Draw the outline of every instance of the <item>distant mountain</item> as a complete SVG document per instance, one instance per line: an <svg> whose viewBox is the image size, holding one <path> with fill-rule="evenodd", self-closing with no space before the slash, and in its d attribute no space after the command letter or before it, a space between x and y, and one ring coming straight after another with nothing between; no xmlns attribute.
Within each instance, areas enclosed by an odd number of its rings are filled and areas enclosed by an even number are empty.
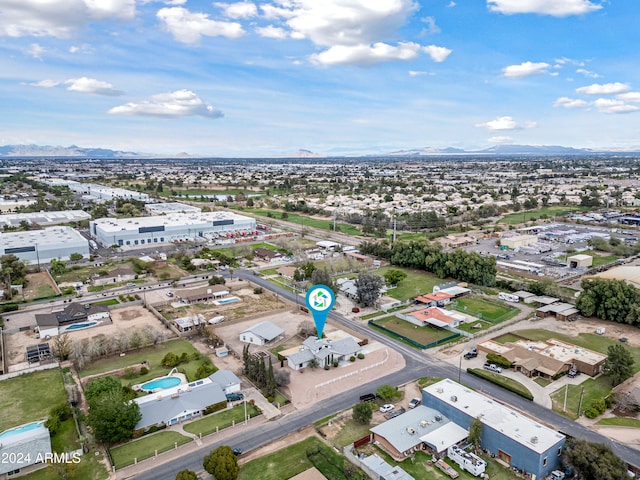
<svg viewBox="0 0 640 480"><path fill-rule="evenodd" d="M600 153L589 149L578 149L570 147L556 146L537 146L523 145L505 144L503 145L497 145L486 149L473 152L474 153L478 153L500 155L566 155L589 154L593 154Z"/></svg>
<svg viewBox="0 0 640 480"><path fill-rule="evenodd" d="M469 153L464 150L452 147L442 148L425 147L421 148L408 150L401 150L388 153L384 155L391 156L422 156L431 155L462 154Z"/></svg>
<svg viewBox="0 0 640 480"><path fill-rule="evenodd" d="M153 155L139 153L127 151L117 151L109 149L99 148L84 148L73 145L67 147L47 145L43 146L33 145L8 145L0 146L0 157L68 157L91 158L145 158Z"/></svg>
<svg viewBox="0 0 640 480"><path fill-rule="evenodd" d="M301 149L293 155L293 158L316 158L323 157L325 156L305 149Z"/></svg>

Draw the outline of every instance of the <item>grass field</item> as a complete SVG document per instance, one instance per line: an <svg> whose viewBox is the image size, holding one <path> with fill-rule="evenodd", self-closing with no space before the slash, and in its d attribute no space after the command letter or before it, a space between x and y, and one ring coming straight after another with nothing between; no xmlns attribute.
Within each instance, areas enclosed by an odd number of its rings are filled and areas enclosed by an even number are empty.
<svg viewBox="0 0 640 480"><path fill-rule="evenodd" d="M467 371L472 374L485 379L501 387L514 392L523 397L533 400L533 396L529 389L519 382L503 375L478 368L468 368Z"/></svg>
<svg viewBox="0 0 640 480"><path fill-rule="evenodd" d="M82 447L79 440L77 431L75 426L75 422L73 418L69 418L60 424L59 428L55 435L51 439L52 451L61 453L67 451L73 451Z"/></svg>
<svg viewBox="0 0 640 480"><path fill-rule="evenodd" d="M60 369L55 368L48 370L26 374L0 382L0 432L9 428L45 418L52 407L66 402L67 398Z"/></svg>
<svg viewBox="0 0 640 480"><path fill-rule="evenodd" d="M314 466L328 478L332 480L349 480L344 474L343 466L345 459L316 437L312 437L270 454L251 461L241 466L239 480L280 480L290 478Z"/></svg>
<svg viewBox="0 0 640 480"><path fill-rule="evenodd" d="M376 321L375 319L374 323L382 326L393 332L411 339L423 345L427 345L433 342L439 341L454 334L449 331L428 326L423 327L419 327L394 316L389 316Z"/></svg>
<svg viewBox="0 0 640 480"><path fill-rule="evenodd" d="M190 433L204 436L216 432L216 427L220 430L231 426L233 423L237 424L244 421L244 402L231 408L217 413L211 414L199 420L196 420L184 425L184 430ZM257 408L247 402L246 409L247 413L251 418L260 414Z"/></svg>
<svg viewBox="0 0 640 480"><path fill-rule="evenodd" d="M100 462L102 455L97 456L92 453L84 455L78 465L72 463L66 464L51 465L45 468L30 474L18 477L22 480L59 480L64 477L65 472L69 478L78 479L105 480L110 476L104 465ZM64 470L65 466L67 469L66 473Z"/></svg>
<svg viewBox="0 0 640 480"><path fill-rule="evenodd" d="M500 219L498 223L514 224L518 224L540 219L543 217L551 218L557 216L562 216L570 213L583 211L587 209L587 207L570 206L556 206L552 207L543 207L535 210L523 212L518 212L509 214Z"/></svg>
<svg viewBox="0 0 640 480"><path fill-rule="evenodd" d="M602 253L604 254L596 254L592 255L593 261L592 266L594 267L598 267L615 261L621 258L616 255L610 255L606 254Z"/></svg>
<svg viewBox="0 0 640 480"><path fill-rule="evenodd" d="M611 384L609 378L602 376L595 379L590 378L578 385L569 385L567 396L567 408L566 413L563 409L565 393L566 387L562 387L551 394L553 405L553 410L563 414L572 419L578 418L578 410L580 406L580 399L582 390L584 387L584 393L582 401L581 411L582 415L589 407L593 401L603 399L611 393Z"/></svg>
<svg viewBox="0 0 640 480"><path fill-rule="evenodd" d="M456 310L479 318L494 324L504 321L518 314L521 311L517 308L502 304L500 302L474 296L466 296L454 300L451 304L452 308Z"/></svg>
<svg viewBox="0 0 640 480"><path fill-rule="evenodd" d="M407 277L398 284L396 288L389 290L388 296L402 301L417 297L419 295L432 292L433 287L445 281L428 272L420 270L414 270L406 268L388 266L379 268L375 273L380 276L384 276L385 273L390 270L400 270L407 274Z"/></svg>
<svg viewBox="0 0 640 480"><path fill-rule="evenodd" d="M625 417L613 417L611 418L605 418L600 420L595 424L598 425L621 426L625 427L640 428L640 420L635 418Z"/></svg>
<svg viewBox="0 0 640 480"><path fill-rule="evenodd" d="M333 443L341 447L347 446L369 434L370 425L364 425L359 423L352 419L344 423L340 430L333 440Z"/></svg>
<svg viewBox="0 0 640 480"><path fill-rule="evenodd" d="M145 361L151 366L149 374L135 379L135 383L167 374L171 370L160 365L162 358L169 352L173 352L179 356L185 352L189 355L198 352L188 340L177 339L153 346L147 347L131 352L127 352L125 356L115 356L98 360L90 363L79 373L83 377L132 366L137 366ZM178 368L186 366L182 365Z"/></svg>
<svg viewBox="0 0 640 480"><path fill-rule="evenodd" d="M134 464L136 457L139 461L154 456L156 450L159 453L173 449L175 444L181 445L193 441L192 439L175 432L162 431L141 438L111 449L110 451L116 470Z"/></svg>

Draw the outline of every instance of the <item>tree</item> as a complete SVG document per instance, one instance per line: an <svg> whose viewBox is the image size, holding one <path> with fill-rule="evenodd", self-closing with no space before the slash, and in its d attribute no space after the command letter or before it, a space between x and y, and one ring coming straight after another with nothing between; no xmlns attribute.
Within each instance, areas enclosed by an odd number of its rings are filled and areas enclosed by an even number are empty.
<svg viewBox="0 0 640 480"><path fill-rule="evenodd" d="M387 385L382 385L376 389L376 396L386 402L390 402L399 399L402 395L398 388L394 386L386 384Z"/></svg>
<svg viewBox="0 0 640 480"><path fill-rule="evenodd" d="M204 457L203 464L204 469L209 473L214 476L215 480L236 480L239 474L239 468L236 457L230 446L220 446Z"/></svg>
<svg viewBox="0 0 640 480"><path fill-rule="evenodd" d="M361 272L355 282L355 285L357 289L357 299L358 303L366 307L373 306L380 295L380 290L384 285L384 280L379 276Z"/></svg>
<svg viewBox="0 0 640 480"><path fill-rule="evenodd" d="M619 385L622 382L633 375L633 369L634 359L629 350L621 344L616 344L608 347L607 352L608 356L603 365L603 373L610 377L613 386Z"/></svg>
<svg viewBox="0 0 640 480"><path fill-rule="evenodd" d="M269 357L269 363L267 372L266 376L265 395L268 398L274 398L276 391L276 381L273 367L271 357Z"/></svg>
<svg viewBox="0 0 640 480"><path fill-rule="evenodd" d="M176 480L197 480L198 478L196 473L190 470L186 469L181 471L176 475Z"/></svg>
<svg viewBox="0 0 640 480"><path fill-rule="evenodd" d="M101 377L93 380L84 388L85 398L89 404L101 396L112 391L121 391L122 385L119 379L114 376L108 375L110 376Z"/></svg>
<svg viewBox="0 0 640 480"><path fill-rule="evenodd" d="M311 369L315 369L319 367L319 363L317 359L315 358L313 358L307 362L307 366Z"/></svg>
<svg viewBox="0 0 640 480"><path fill-rule="evenodd" d="M481 420L478 418L474 418L471 422L469 429L469 434L467 439L469 443L473 444L476 451L478 451L481 446L481 442L482 428L483 426Z"/></svg>
<svg viewBox="0 0 640 480"><path fill-rule="evenodd" d="M336 287L329 273L326 269L317 269L312 272L310 279L312 285L316 285L320 284L326 286L332 290L334 294L337 294L338 289Z"/></svg>
<svg viewBox="0 0 640 480"><path fill-rule="evenodd" d="M82 254L80 253L72 253L69 258L71 262L72 261L78 261L83 259L84 258Z"/></svg>
<svg viewBox="0 0 640 480"><path fill-rule="evenodd" d="M306 339L310 336L316 334L317 332L315 325L312 321L304 320L298 326L298 335Z"/></svg>
<svg viewBox="0 0 640 480"><path fill-rule="evenodd" d="M163 358L161 362L162 365L167 368L172 368L177 366L180 362L180 360L176 354L172 352L168 352Z"/></svg>
<svg viewBox="0 0 640 480"><path fill-rule="evenodd" d="M71 340L69 334L66 332L53 338L53 351L58 357L61 361L66 361L69 357L71 353Z"/></svg>
<svg viewBox="0 0 640 480"><path fill-rule="evenodd" d="M604 480L624 480L628 479L627 468L625 462L615 455L608 445L592 443L585 440L571 439L566 442L563 458L564 463L569 465L573 468L576 480L589 480L593 479Z"/></svg>
<svg viewBox="0 0 640 480"><path fill-rule="evenodd" d="M8 254L0 257L0 272L7 287L13 284L23 284L27 281L25 279L27 272L27 268L24 262L19 259L13 254Z"/></svg>
<svg viewBox="0 0 640 480"><path fill-rule="evenodd" d="M277 386L285 386L289 385L290 381L290 371L285 369L275 370L275 381Z"/></svg>
<svg viewBox="0 0 640 480"><path fill-rule="evenodd" d="M97 439L106 443L111 444L129 439L136 425L142 417L137 402L125 400L124 393L112 390L92 400L87 418L87 423L92 427L94 435Z"/></svg>
<svg viewBox="0 0 640 480"><path fill-rule="evenodd" d="M387 285L396 285L408 276L406 273L400 270L396 269L392 269L387 271L384 275L385 280Z"/></svg>
<svg viewBox="0 0 640 480"><path fill-rule="evenodd" d="M51 259L50 266L50 272L55 275L59 275L63 274L66 270L66 262L60 260L53 258L55 259Z"/></svg>
<svg viewBox="0 0 640 480"><path fill-rule="evenodd" d="M371 402L360 402L353 407L352 415L354 420L359 423L365 425L369 424L371 420L373 412L373 406Z"/></svg>

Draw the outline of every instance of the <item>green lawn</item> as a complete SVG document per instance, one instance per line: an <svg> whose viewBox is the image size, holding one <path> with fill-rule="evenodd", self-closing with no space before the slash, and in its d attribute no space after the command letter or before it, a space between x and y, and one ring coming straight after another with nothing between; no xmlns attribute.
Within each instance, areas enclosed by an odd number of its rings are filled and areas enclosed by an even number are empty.
<svg viewBox="0 0 640 480"><path fill-rule="evenodd" d="M91 305L108 305L106 306L112 305L116 305L120 303L117 299L113 298L111 299L109 299L101 301L96 302L92 302Z"/></svg>
<svg viewBox="0 0 640 480"><path fill-rule="evenodd" d="M478 368L468 368L467 371L472 374L485 379L495 384L513 392L525 398L532 400L533 396L529 389L519 382L513 379L503 376L503 375Z"/></svg>
<svg viewBox="0 0 640 480"><path fill-rule="evenodd" d="M141 438L111 449L110 451L116 470L134 464L136 457L139 461L154 456L156 450L159 453L173 449L175 444L181 445L193 441L192 439L172 431L162 431Z"/></svg>
<svg viewBox="0 0 640 480"><path fill-rule="evenodd" d="M59 428L55 435L51 439L52 451L61 453L67 451L73 451L82 447L81 446L76 429L74 419L70 418L61 423Z"/></svg>
<svg viewBox="0 0 640 480"><path fill-rule="evenodd" d="M347 460L314 436L268 455L253 460L241 466L239 480L281 480L290 478L314 466L328 478L332 480L350 480L344 475L343 466Z"/></svg>
<svg viewBox="0 0 640 480"><path fill-rule="evenodd" d="M514 307L506 305L500 302L475 296L466 296L456 299L451 303L451 307L455 310L477 317L482 320L490 322L493 324L504 321L518 314L520 310Z"/></svg>
<svg viewBox="0 0 640 480"><path fill-rule="evenodd" d="M234 423L237 424L244 421L244 413L245 409L244 402L230 409L209 415L200 420L196 420L184 425L184 430L190 433L204 436L216 432L216 427L219 430L229 427ZM247 402L246 407L247 414L251 417L259 415L258 409Z"/></svg>
<svg viewBox="0 0 640 480"><path fill-rule="evenodd" d="M380 267L376 272L377 275L382 276L389 270L400 270L407 274L407 277L398 284L397 287L388 291L388 296L402 301L414 298L420 295L432 292L433 287L445 281L428 272L420 270L415 270L392 266Z"/></svg>
<svg viewBox="0 0 640 480"><path fill-rule="evenodd" d="M198 352L189 341L181 339L177 339L153 346L147 347L131 352L127 352L125 356L114 356L109 358L99 359L87 365L80 373L81 377L97 374L130 366L138 366L146 360L150 366L149 378L154 378L158 376L166 375L170 369L166 368L161 365L161 360L168 352L172 352L179 356L183 353L191 354ZM148 377L139 377L143 380ZM135 383L139 383L137 378Z"/></svg>
<svg viewBox="0 0 640 480"><path fill-rule="evenodd" d="M51 408L67 401L67 397L60 369L56 368L48 370L26 374L0 382L0 432L10 428L30 422L46 418Z"/></svg>
<svg viewBox="0 0 640 480"><path fill-rule="evenodd" d="M411 339L423 345L427 345L433 342L439 341L454 334L449 331L428 326L420 327L417 326L394 316L389 316L376 321L375 319L374 323L384 327L393 332Z"/></svg>
<svg viewBox="0 0 640 480"><path fill-rule="evenodd" d="M567 408L566 413L563 409L566 387L563 387L555 391L551 396L553 403L553 410L563 414L570 418L575 419L578 417L578 411L582 389L584 388L584 394L581 409L582 415L594 400L599 400L608 396L611 392L611 383L608 377L601 376L597 378L589 378L580 385L569 385L567 397Z"/></svg>
<svg viewBox="0 0 640 480"><path fill-rule="evenodd" d="M53 465L47 467L30 474L18 477L22 480L60 480L65 472L70 478L79 479L106 480L109 476L104 464L100 463L102 455L94 455L92 452L83 456L79 464ZM65 466L68 470L64 471Z"/></svg>
<svg viewBox="0 0 640 480"><path fill-rule="evenodd" d="M563 216L567 214L586 210L588 207L568 206L556 206L552 207L544 207L531 211L521 212L517 212L506 215L501 219L500 218L499 223L513 224L517 224L540 219L544 216L551 218L555 216Z"/></svg>
<svg viewBox="0 0 640 480"><path fill-rule="evenodd" d="M640 428L640 420L635 418L625 417L614 417L610 418L604 418L598 421L597 425L622 426L627 427Z"/></svg>
<svg viewBox="0 0 640 480"><path fill-rule="evenodd" d="M57 295L57 293L52 286L47 284L48 285L39 285L36 289L35 293L33 297L34 299L45 298L46 298Z"/></svg>
<svg viewBox="0 0 640 480"><path fill-rule="evenodd" d="M598 267L615 261L619 259L620 257L616 255L600 254L596 254L592 255L593 260L592 267Z"/></svg>
<svg viewBox="0 0 640 480"><path fill-rule="evenodd" d="M370 425L364 425L357 422L355 420L351 419L344 424L332 442L340 447L343 447L351 444L355 441L361 439L369 434Z"/></svg>

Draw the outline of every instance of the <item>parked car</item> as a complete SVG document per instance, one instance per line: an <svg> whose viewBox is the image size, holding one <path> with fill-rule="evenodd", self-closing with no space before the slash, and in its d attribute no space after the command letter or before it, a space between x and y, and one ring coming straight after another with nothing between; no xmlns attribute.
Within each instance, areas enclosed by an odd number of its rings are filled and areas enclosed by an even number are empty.
<svg viewBox="0 0 640 480"><path fill-rule="evenodd" d="M501 373L502 372L502 368L492 363L487 363L483 365L483 369L497 373Z"/></svg>
<svg viewBox="0 0 640 480"><path fill-rule="evenodd" d="M628 341L629 340L625 337L621 337L620 339L619 337L619 341L623 343L627 343Z"/></svg>
<svg viewBox="0 0 640 480"><path fill-rule="evenodd" d="M393 404L385 404L380 407L380 412L385 413L392 411L395 408Z"/></svg>
<svg viewBox="0 0 640 480"><path fill-rule="evenodd" d="M568 377L573 378L579 375L580 372L576 369L573 368L569 370L567 374Z"/></svg>
<svg viewBox="0 0 640 480"><path fill-rule="evenodd" d="M409 408L414 408L421 404L421 399L417 397L411 400L408 405Z"/></svg>
<svg viewBox="0 0 640 480"><path fill-rule="evenodd" d="M358 307L353 307L352 309L352 313L358 313L360 312L360 308Z"/></svg>
<svg viewBox="0 0 640 480"><path fill-rule="evenodd" d="M366 394L362 395L359 398L360 402L371 402L375 400L375 395L371 393Z"/></svg>
<svg viewBox="0 0 640 480"><path fill-rule="evenodd" d="M166 295L169 297L173 297L174 295L175 294L171 291L167 291L169 292L166 292Z"/></svg>
<svg viewBox="0 0 640 480"><path fill-rule="evenodd" d="M232 451L235 456L238 456L242 454L243 453L242 449L238 448L232 448Z"/></svg>
<svg viewBox="0 0 640 480"><path fill-rule="evenodd" d="M244 395L241 393L234 392L232 393L226 394L227 401L237 401L242 400L244 399Z"/></svg>
<svg viewBox="0 0 640 480"><path fill-rule="evenodd" d="M469 359L476 358L478 354L477 351L478 350L474 347L473 349L468 352L464 354L464 358L467 359Z"/></svg>
<svg viewBox="0 0 640 480"><path fill-rule="evenodd" d="M135 287L136 285L136 284L132 282L128 282L127 285L127 287Z"/></svg>

